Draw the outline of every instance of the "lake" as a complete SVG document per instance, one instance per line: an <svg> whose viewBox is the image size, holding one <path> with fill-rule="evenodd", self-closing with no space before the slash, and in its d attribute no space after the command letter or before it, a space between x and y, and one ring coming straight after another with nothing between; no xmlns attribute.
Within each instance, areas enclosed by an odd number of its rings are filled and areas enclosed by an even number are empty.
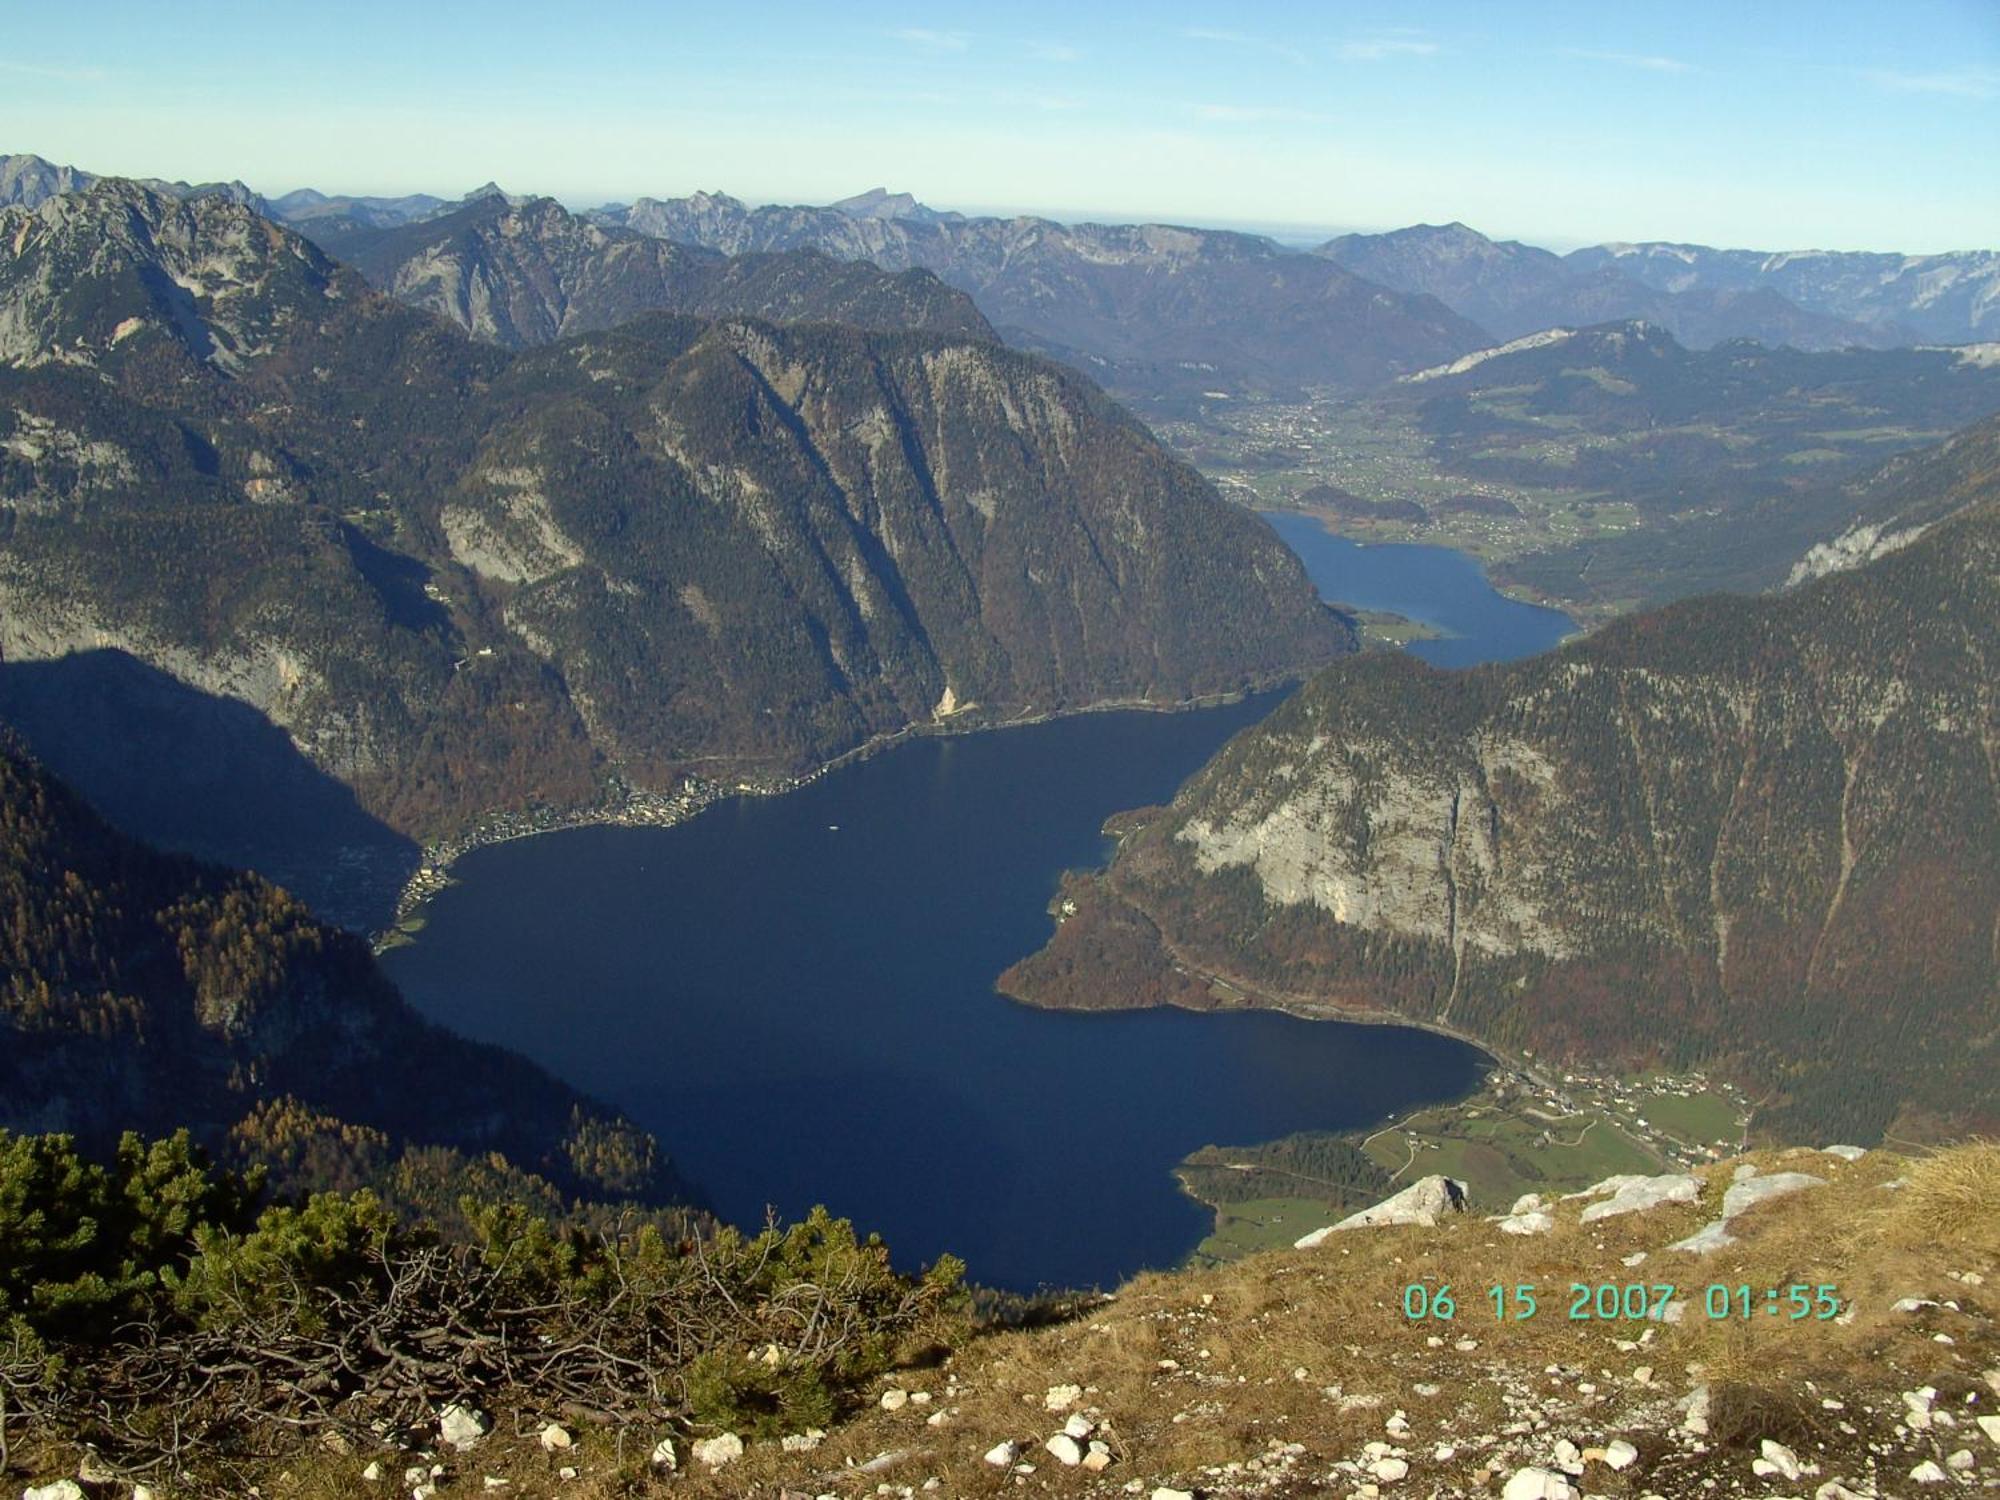
<svg viewBox="0 0 2000 1500"><path fill-rule="evenodd" d="M1328 531L1316 518L1295 512L1263 512L1264 517L1301 558L1324 598L1350 607L1391 612L1444 631L1445 638L1412 642L1409 651L1436 666L1461 667L1537 654L1556 645L1577 627L1565 613L1513 599L1495 591L1476 558L1449 548L1409 544L1365 545Z"/></svg>
<svg viewBox="0 0 2000 1500"><path fill-rule="evenodd" d="M1414 1029L1311 1022L1271 1013L1043 1012L996 996L993 978L1046 939L1059 874L1107 858L1101 822L1115 811L1165 800L1232 734L1274 706L1269 695L1232 706L1178 714L1108 713L959 737L916 740L779 797L732 799L673 829L581 829L478 850L457 864L458 883L431 902L419 941L385 955L386 968L420 1010L463 1034L516 1048L649 1128L726 1219L755 1227L769 1206L792 1218L819 1202L883 1236L906 1267L948 1250L967 1259L975 1280L1012 1289L1113 1284L1141 1269L1178 1264L1210 1228L1210 1214L1180 1191L1170 1168L1203 1144L1248 1145L1304 1130L1350 1129L1472 1090L1485 1060L1473 1047ZM1538 650L1569 631L1566 617L1499 597L1473 561L1434 547L1356 547L1301 517L1272 517L1329 598L1418 618L1455 633L1423 654L1447 664Z"/></svg>

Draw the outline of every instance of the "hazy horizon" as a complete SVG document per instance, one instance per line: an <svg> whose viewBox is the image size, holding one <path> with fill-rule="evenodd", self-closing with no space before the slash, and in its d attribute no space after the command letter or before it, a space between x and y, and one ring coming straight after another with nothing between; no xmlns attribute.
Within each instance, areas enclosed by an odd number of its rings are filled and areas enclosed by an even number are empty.
<svg viewBox="0 0 2000 1500"><path fill-rule="evenodd" d="M1004 15L958 3L770 7L753 15L615 0L557 15L505 0L475 29L446 12L368 0L324 14L201 2L166 12L124 0L15 17L0 102L0 141L99 173L246 181L271 197L304 185L339 194L459 193L487 179L580 206L718 187L750 202L824 203L880 183L942 208L1317 232L1462 221L1489 235L1561 248L1612 241L1671 240L1763 249L1965 250L2000 246L2000 9L1983 0L1915 0L1894 10L1785 1L1746 9L1711 0L1604 8L1562 2L1502 16L1469 0L1405 9L1244 3L1220 19L1194 6L1076 8L1031 0Z"/></svg>

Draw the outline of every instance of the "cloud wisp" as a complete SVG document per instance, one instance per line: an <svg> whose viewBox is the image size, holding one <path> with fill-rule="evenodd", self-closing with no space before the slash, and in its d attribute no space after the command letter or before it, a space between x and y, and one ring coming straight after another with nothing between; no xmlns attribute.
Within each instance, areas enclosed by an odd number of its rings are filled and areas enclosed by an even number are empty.
<svg viewBox="0 0 2000 1500"><path fill-rule="evenodd" d="M1683 74L1695 71L1694 64L1670 56L1584 48L1565 48L1565 55L1586 60L1663 74Z"/></svg>
<svg viewBox="0 0 2000 1500"><path fill-rule="evenodd" d="M971 39L968 33L917 27L893 29L889 34L893 39L918 49L936 53L963 53L970 49Z"/></svg>
<svg viewBox="0 0 2000 1500"><path fill-rule="evenodd" d="M1890 69L1864 69L1860 75L1880 88L1894 92L1941 95L1988 101L2000 96L2000 70L1976 69L1958 71L1912 72Z"/></svg>

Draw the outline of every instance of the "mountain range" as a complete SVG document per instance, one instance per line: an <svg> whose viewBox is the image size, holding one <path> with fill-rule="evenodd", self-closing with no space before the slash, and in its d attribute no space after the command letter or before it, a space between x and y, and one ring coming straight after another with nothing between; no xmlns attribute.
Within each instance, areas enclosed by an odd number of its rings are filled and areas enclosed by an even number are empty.
<svg viewBox="0 0 2000 1500"><path fill-rule="evenodd" d="M1559 255L1515 241L1494 241L1461 223L1420 225L1381 234L1351 234L1326 242L1313 252L1379 283L1405 292L1429 294L1502 339L1513 339L1539 330L1637 319L1667 328L1684 344L1700 348L1737 338L1804 349L1831 349L1917 342L1911 329L1870 323L1801 303L1755 281L1722 286L1693 281L1667 288L1627 273L1622 260Z"/></svg>
<svg viewBox="0 0 2000 1500"><path fill-rule="evenodd" d="M1759 1098L1758 1127L1785 1138L1935 1134L1994 1128L1993 1068L2000 1039L2000 699L2000 422L1988 422L1919 459L1894 462L1876 481L1888 520L1799 560L1797 587L1769 597L1708 596L1621 620L1541 658L1445 673L1400 654L1376 654L1325 670L1263 722L1239 735L1165 807L1127 816L1109 871L1068 881L1054 939L1002 980L1009 992L1046 1005L1277 1003L1327 1015L1391 1016L1450 1029L1553 1066L1721 1068Z"/></svg>
<svg viewBox="0 0 2000 1500"><path fill-rule="evenodd" d="M732 256L587 222L546 198L513 201L496 191L448 212L376 229L354 229L322 242L317 219L304 219L299 229L398 300L442 316L482 339L515 349L611 327L647 311L674 311L709 317L743 315L790 321L838 322L867 327L924 329L990 339L993 331L968 297L921 270L886 272L865 261L839 261L814 251Z"/></svg>
<svg viewBox="0 0 2000 1500"><path fill-rule="evenodd" d="M1261 236L1167 225L1062 224L1043 218L963 218L915 208L895 216L845 207L751 207L724 194L699 194L678 200L641 199L606 219L646 234L734 254L807 249L898 270L923 267L968 293L1005 339L1071 361L1126 398L1174 404L1211 389L1233 394L1292 392L1306 386L1371 384L1487 343L1484 332L1431 298L1396 293L1319 258L1296 254Z"/></svg>
<svg viewBox="0 0 2000 1500"><path fill-rule="evenodd" d="M193 694L250 706L312 770L357 795L360 809L400 834L436 839L502 811L592 804L614 785L674 793L687 780L784 779L911 726L982 723L1115 701L1167 703L1244 689L1351 648L1352 633L1319 603L1298 561L1260 520L1230 505L1073 370L977 336L650 314L613 330L509 352L381 295L298 235L221 196L171 197L108 179L29 209L0 209L0 658L35 672L44 709L71 700L65 676L112 652ZM95 710L160 747L194 717L157 721L153 692ZM115 671L91 678L103 690L148 677ZM79 744L73 725L45 747Z"/></svg>
<svg viewBox="0 0 2000 1500"><path fill-rule="evenodd" d="M1814 543L1869 520L1881 487L1861 482L1895 450L1922 448L2000 411L2000 348L1988 345L1809 352L1740 340L1692 351L1656 324L1634 322L1540 332L1415 374L1358 400L1374 427L1419 432L1437 472L1472 484L1576 495L1580 503L1629 505L1641 524L1630 531L1512 559L1501 567L1505 576L1557 598L1609 608L1659 602L1710 589L1761 590L1781 584L1800 553Z"/></svg>

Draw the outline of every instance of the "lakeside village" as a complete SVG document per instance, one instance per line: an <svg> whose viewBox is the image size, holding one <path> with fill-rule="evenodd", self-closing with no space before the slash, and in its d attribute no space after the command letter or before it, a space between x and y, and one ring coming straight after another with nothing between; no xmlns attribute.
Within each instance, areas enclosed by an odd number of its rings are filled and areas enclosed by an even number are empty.
<svg viewBox="0 0 2000 1500"><path fill-rule="evenodd" d="M590 826L668 827L678 824L722 800L738 795L773 795L799 788L818 779L830 766L802 775L737 780L727 783L709 782L690 775L673 791L636 790L620 778L611 779L599 800L588 805L565 807L540 806L491 816L463 835L424 846L421 864L401 888L389 927L374 937L376 952L395 946L415 930L417 913L424 903L451 884L450 868L457 859L477 848L541 834Z"/></svg>

